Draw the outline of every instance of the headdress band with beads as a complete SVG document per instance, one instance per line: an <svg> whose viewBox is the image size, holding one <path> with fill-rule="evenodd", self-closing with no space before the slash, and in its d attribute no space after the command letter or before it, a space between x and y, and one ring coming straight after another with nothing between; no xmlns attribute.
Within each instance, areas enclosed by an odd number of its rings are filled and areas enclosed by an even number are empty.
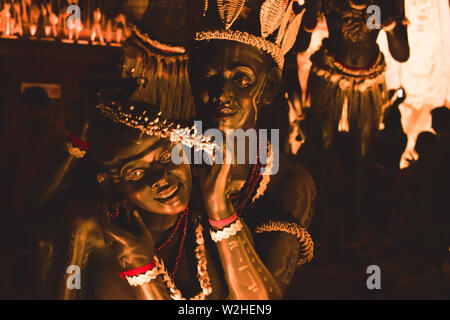
<svg viewBox="0 0 450 320"><path fill-rule="evenodd" d="M209 156L214 157L214 150L219 147L215 143L211 142L211 138L198 133L196 126L188 127L182 127L166 120L161 119L161 111L155 118L150 118L144 110L142 114L133 114L135 107L132 105L128 106L129 112L125 112L121 106L116 102L112 102L111 105L108 105L101 103L96 106L102 115L110 119L114 122L140 131L142 135L155 136L168 139L174 143L181 143L190 148L194 148L195 151L205 151Z"/></svg>
<svg viewBox="0 0 450 320"><path fill-rule="evenodd" d="M294 45L297 37L303 15L305 11L303 8L300 13L295 14L293 10L293 3L298 2L301 6L303 2L298 0L264 0L258 12L258 19L260 23L260 31L258 35L253 34L240 30L231 29L233 23L241 17L245 3L258 0L204 0L203 15L206 16L210 10L209 2L215 1L215 7L224 29L216 29L197 32L194 39L197 41L214 40L212 39L234 41L247 44L255 47L271 56L279 68L283 70L284 61L284 57ZM247 14L242 14L243 17Z"/></svg>

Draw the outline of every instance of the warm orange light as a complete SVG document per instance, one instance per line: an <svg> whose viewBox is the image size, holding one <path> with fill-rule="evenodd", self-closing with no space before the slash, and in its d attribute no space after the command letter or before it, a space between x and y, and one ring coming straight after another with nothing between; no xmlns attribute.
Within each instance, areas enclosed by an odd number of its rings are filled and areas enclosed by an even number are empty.
<svg viewBox="0 0 450 320"><path fill-rule="evenodd" d="M119 46L126 38L128 34L126 19L123 14L106 22L106 30L103 30L101 20L103 14L100 9L93 12L87 13L88 18L84 21L78 19L74 25L66 25L67 15L63 7L59 14L52 12L51 6L42 10L40 4L36 5L32 5L35 0L29 0L27 7L31 6L32 10L26 10L21 7L26 2L18 3L13 8L9 5L4 7L0 12L0 22L0 36L5 38L30 37L34 38L38 36L38 22L43 15L49 16L49 24L42 26L46 40L55 40L58 38L65 43L73 43L75 39L79 44L91 41L92 43L98 37L101 45L105 45L103 34L106 31L106 38L109 44L113 46ZM125 27L124 31L121 26L115 30L112 28L113 21L120 22L120 25ZM88 6L81 6L82 11L90 7ZM92 24L90 29L84 26ZM22 19L15 19L18 14ZM29 32L23 32L23 30L29 30ZM99 44L95 41L94 45Z"/></svg>
<svg viewBox="0 0 450 320"><path fill-rule="evenodd" d="M37 31L37 25L30 25L30 32L31 36L35 36Z"/></svg>

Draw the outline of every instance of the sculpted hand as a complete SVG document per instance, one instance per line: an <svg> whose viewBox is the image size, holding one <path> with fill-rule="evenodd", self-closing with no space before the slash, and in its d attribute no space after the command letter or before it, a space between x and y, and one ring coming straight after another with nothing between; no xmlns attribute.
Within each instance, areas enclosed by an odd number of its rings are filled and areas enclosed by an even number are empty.
<svg viewBox="0 0 450 320"><path fill-rule="evenodd" d="M397 90L395 94L396 95L396 99L394 103L397 105L399 105L403 103L406 99L406 93L404 89L402 88L401 88Z"/></svg>
<svg viewBox="0 0 450 320"><path fill-rule="evenodd" d="M225 163L227 158L226 155L230 155L229 148L224 147L224 164L214 163L213 168L205 167L198 167L196 171L199 178L199 182L202 190L204 204L210 219L215 220L221 220L231 215L234 211L229 195L231 176L231 171L232 163Z"/></svg>
<svg viewBox="0 0 450 320"><path fill-rule="evenodd" d="M109 243L118 260L122 270L127 270L137 268L150 263L153 259L155 251L154 246L154 241L148 229L142 220L138 212L134 209L132 216L141 230L141 236L137 237L130 233L116 226L112 225L109 220L105 221L103 228L104 230L106 243Z"/></svg>

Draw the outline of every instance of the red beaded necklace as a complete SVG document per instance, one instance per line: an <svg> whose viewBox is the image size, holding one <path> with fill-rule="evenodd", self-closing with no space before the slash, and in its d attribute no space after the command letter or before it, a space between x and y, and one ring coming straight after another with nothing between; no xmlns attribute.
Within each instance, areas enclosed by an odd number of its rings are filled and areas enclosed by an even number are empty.
<svg viewBox="0 0 450 320"><path fill-rule="evenodd" d="M266 165L260 163L259 152L260 145L258 143L257 158L256 164L252 164L249 171L249 174L244 185L239 192L239 193L231 195L230 198L233 204L233 206L238 216L243 217L244 213L245 213L247 208L248 200L252 198L256 191L257 187L260 182L262 178L261 173L261 168Z"/></svg>
<svg viewBox="0 0 450 320"><path fill-rule="evenodd" d="M249 199L251 199L256 190L261 178L261 169L263 165L258 163L259 164L253 164L250 169L248 177L244 185L239 193L231 195L231 200L235 209L237 214L242 217L245 211Z"/></svg>
<svg viewBox="0 0 450 320"><path fill-rule="evenodd" d="M163 242L156 246L156 250L159 251L172 241L175 235L179 229L182 222L184 222L183 232L181 236L180 244L175 261L175 263L171 275L173 280L179 265L183 250L185 239L186 237L189 218L189 207L187 207L179 216L175 225L172 231L169 235L166 240L162 241Z"/></svg>

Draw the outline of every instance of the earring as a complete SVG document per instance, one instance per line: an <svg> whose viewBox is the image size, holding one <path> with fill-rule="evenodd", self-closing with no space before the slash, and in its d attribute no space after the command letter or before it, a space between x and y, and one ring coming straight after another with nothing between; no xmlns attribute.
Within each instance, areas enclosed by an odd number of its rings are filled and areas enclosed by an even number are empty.
<svg viewBox="0 0 450 320"><path fill-rule="evenodd" d="M101 185L106 179L106 175L104 173L100 173L98 174L97 175L97 182Z"/></svg>
<svg viewBox="0 0 450 320"><path fill-rule="evenodd" d="M110 201L109 197L106 191L104 191L104 206L105 214L110 217L114 219L120 214L120 202L116 202Z"/></svg>

